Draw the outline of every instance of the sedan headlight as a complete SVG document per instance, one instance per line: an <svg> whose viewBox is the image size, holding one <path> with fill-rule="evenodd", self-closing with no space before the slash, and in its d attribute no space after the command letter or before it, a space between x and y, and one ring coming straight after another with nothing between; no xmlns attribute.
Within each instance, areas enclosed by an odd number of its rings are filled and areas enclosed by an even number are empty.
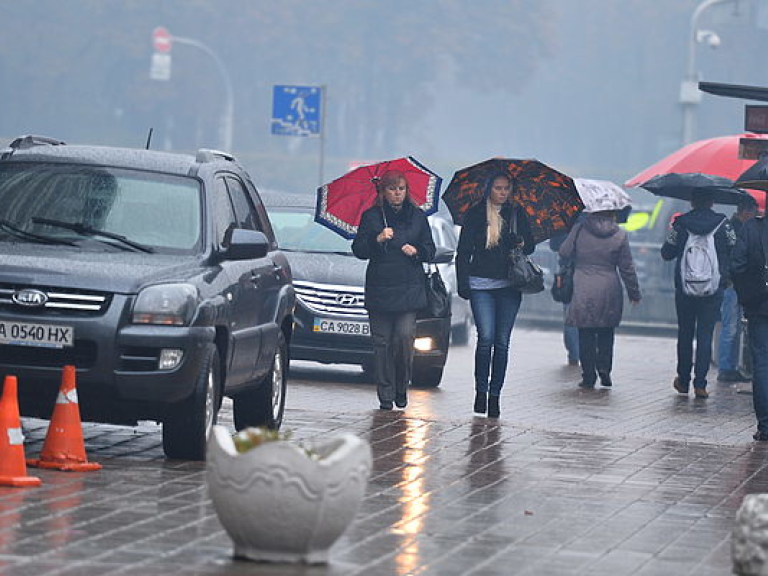
<svg viewBox="0 0 768 576"><path fill-rule="evenodd" d="M133 324L148 324L181 326L189 324L195 311L198 298L198 292L194 286L187 284L161 284L148 287L140 291L133 308L132 319Z"/></svg>

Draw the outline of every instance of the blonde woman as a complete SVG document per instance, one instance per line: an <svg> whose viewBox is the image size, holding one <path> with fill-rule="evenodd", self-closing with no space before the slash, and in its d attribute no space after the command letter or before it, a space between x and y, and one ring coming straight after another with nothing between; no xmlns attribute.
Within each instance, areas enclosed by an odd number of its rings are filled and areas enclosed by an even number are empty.
<svg viewBox="0 0 768 576"><path fill-rule="evenodd" d="M535 247L524 211L515 207L511 199L512 181L509 175L502 173L491 177L488 182L484 199L466 213L460 236L456 259L459 296L470 301L477 332L474 373L475 389L474 412L496 419L500 416L499 399L507 368L511 333L522 299L522 294L513 288L507 277L507 260L510 249L521 244L526 255L532 253Z"/></svg>

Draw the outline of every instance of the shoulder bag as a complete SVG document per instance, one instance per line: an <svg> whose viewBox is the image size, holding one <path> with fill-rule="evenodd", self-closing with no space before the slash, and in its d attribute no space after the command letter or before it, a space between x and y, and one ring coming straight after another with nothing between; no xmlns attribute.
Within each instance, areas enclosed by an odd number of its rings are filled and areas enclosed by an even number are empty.
<svg viewBox="0 0 768 576"><path fill-rule="evenodd" d="M510 251L508 255L508 277L513 287L523 293L531 294L540 292L544 290L544 285L543 270L524 253L521 247L515 245ZM515 239L517 239L517 207L512 212L510 227Z"/></svg>
<svg viewBox="0 0 768 576"><path fill-rule="evenodd" d="M566 304L570 303L573 295L574 284L573 280L575 265L576 242L581 229L580 227L576 233L574 240L574 250L572 256L561 263L558 271L555 275L551 289L551 294L554 301Z"/></svg>
<svg viewBox="0 0 768 576"><path fill-rule="evenodd" d="M426 307L419 312L418 317L423 318L443 318L450 317L451 313L451 304L449 295L443 280L436 265L430 264L428 269L425 272L425 285L427 301Z"/></svg>

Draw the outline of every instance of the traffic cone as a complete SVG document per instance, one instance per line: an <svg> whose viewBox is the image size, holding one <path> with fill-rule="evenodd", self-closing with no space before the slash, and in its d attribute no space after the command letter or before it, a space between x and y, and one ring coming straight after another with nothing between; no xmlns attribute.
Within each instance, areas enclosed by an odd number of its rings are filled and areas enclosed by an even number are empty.
<svg viewBox="0 0 768 576"><path fill-rule="evenodd" d="M75 381L75 366L67 365L63 367L62 382L48 430L39 459L28 460L29 466L67 471L91 471L100 469L101 465L97 463L88 463L85 451Z"/></svg>
<svg viewBox="0 0 768 576"><path fill-rule="evenodd" d="M17 394L18 390L17 377L8 375L4 381L2 399L0 399L0 485L17 487L36 486L42 485L40 478L27 475L23 444L24 438L21 426Z"/></svg>

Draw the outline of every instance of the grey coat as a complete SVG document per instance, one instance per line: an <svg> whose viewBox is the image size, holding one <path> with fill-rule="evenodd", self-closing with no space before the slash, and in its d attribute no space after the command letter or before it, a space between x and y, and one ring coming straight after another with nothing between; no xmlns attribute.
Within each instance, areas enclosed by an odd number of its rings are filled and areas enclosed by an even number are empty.
<svg viewBox="0 0 768 576"><path fill-rule="evenodd" d="M574 293L566 317L566 324L582 328L617 327L621 321L623 310L622 280L631 301L638 301L642 298L626 232L619 227L611 215L597 213L587 214L583 222L575 225L559 249L559 255L563 258L575 258Z"/></svg>

